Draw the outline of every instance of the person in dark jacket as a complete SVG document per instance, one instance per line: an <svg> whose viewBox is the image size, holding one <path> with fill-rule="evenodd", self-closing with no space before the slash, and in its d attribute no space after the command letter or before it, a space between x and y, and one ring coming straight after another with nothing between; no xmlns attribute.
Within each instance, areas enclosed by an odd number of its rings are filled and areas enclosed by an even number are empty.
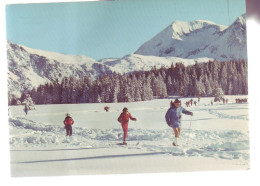
<svg viewBox="0 0 260 186"><path fill-rule="evenodd" d="M29 108L27 104L25 104L25 106L24 111L27 116L28 112Z"/></svg>
<svg viewBox="0 0 260 186"><path fill-rule="evenodd" d="M178 139L180 135L182 123L182 113L193 116L193 113L189 111L188 111L181 106L180 105L180 101L177 99L175 99L171 106L168 110L165 116L166 121L168 125L172 128L173 128L175 136L175 141L174 139L173 145L176 146L178 145Z"/></svg>
<svg viewBox="0 0 260 186"><path fill-rule="evenodd" d="M127 145L126 141L128 129L129 118L130 119L134 121L136 121L136 118L133 118L130 113L129 113L127 108L124 108L123 111L118 118L118 122L120 122L124 133L123 139L123 143L121 144L126 145Z"/></svg>
<svg viewBox="0 0 260 186"><path fill-rule="evenodd" d="M68 136L72 136L72 126L74 123L74 121L68 112L66 115L65 121L64 119L64 123L66 131L66 135Z"/></svg>

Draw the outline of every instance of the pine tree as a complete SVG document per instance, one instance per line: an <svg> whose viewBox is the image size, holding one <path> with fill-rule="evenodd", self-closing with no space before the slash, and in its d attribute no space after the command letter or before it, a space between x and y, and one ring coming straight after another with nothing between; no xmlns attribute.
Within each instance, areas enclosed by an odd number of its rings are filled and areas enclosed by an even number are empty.
<svg viewBox="0 0 260 186"><path fill-rule="evenodd" d="M66 104L70 103L69 94L69 81L67 77L66 77L62 80L61 87L61 102L62 104Z"/></svg>
<svg viewBox="0 0 260 186"><path fill-rule="evenodd" d="M68 91L69 93L68 98L69 98L68 102L71 103L77 103L79 100L79 84L78 86L77 80L76 80L72 77L70 77L69 80L69 86Z"/></svg>
<svg viewBox="0 0 260 186"><path fill-rule="evenodd" d="M217 101L222 101L220 100L224 99L224 93L222 89L220 88L216 88L213 93L213 94L215 98L214 99L215 103Z"/></svg>
<svg viewBox="0 0 260 186"><path fill-rule="evenodd" d="M142 100L140 91L141 87L141 83L139 79L138 80L135 74L132 79L132 90L134 91L133 93L133 97L134 101L140 101Z"/></svg>
<svg viewBox="0 0 260 186"><path fill-rule="evenodd" d="M45 83L44 90L44 94L43 92L45 99L44 105L45 104L52 104L53 100L53 95L52 97L53 93L53 85L48 83L46 85Z"/></svg>
<svg viewBox="0 0 260 186"><path fill-rule="evenodd" d="M126 81L124 85L123 83L120 87L120 94L119 92L120 98L120 102L129 102L131 99L131 97L128 84L127 83Z"/></svg>
<svg viewBox="0 0 260 186"><path fill-rule="evenodd" d="M25 93L26 97L23 101L22 103L30 110L35 110L35 107L34 102L31 97L30 94L26 94Z"/></svg>
<svg viewBox="0 0 260 186"><path fill-rule="evenodd" d="M227 63L221 63L222 67L221 67L219 79L220 85L223 90L225 94L228 94L228 87L229 89L228 84L228 78L227 67Z"/></svg>
<svg viewBox="0 0 260 186"><path fill-rule="evenodd" d="M61 86L58 81L58 79L56 79L53 84L52 99L52 104L60 104L61 102L61 95L62 93Z"/></svg>
<svg viewBox="0 0 260 186"><path fill-rule="evenodd" d="M148 75L147 79L143 79L143 85L140 93L141 95L142 101L151 100L153 99L153 92L151 86L151 77L149 76Z"/></svg>
<svg viewBox="0 0 260 186"><path fill-rule="evenodd" d="M81 83L81 88L80 99L80 103L88 103L92 101L90 101L91 99L91 87L92 85L91 81L88 76L84 76L83 79L83 81Z"/></svg>
<svg viewBox="0 0 260 186"><path fill-rule="evenodd" d="M173 85L171 76L168 76L166 85L167 89L167 94L170 95L174 95L174 86Z"/></svg>
<svg viewBox="0 0 260 186"><path fill-rule="evenodd" d="M119 82L118 77L114 76L111 83L111 101L112 103L116 103L118 102L118 98L116 97L118 97L119 87Z"/></svg>
<svg viewBox="0 0 260 186"><path fill-rule="evenodd" d="M205 89L205 95L208 96L212 96L213 91L212 90L211 85L209 81L207 76L205 76L205 83L204 81Z"/></svg>

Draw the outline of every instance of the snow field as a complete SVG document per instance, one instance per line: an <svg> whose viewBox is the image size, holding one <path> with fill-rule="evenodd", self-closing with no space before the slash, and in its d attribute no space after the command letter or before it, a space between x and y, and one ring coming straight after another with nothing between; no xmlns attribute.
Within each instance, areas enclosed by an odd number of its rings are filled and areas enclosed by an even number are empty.
<svg viewBox="0 0 260 186"><path fill-rule="evenodd" d="M21 106L14 106L10 107L9 118L11 158L12 176L52 175L60 175L60 171L63 162L74 162L72 172L76 170L80 167L83 170L78 174L92 174L109 173L109 160L114 159L111 162L118 160L122 163L114 168L112 173L131 173L130 169L124 169L122 161L126 159L134 164L138 164L143 161L149 164L147 160L142 159L148 158L156 162L156 166L161 163L167 165L165 158L171 162L172 166L156 169L152 166L150 170L142 166L136 169L137 172L145 172L178 171L207 170L207 167L200 165L198 161L210 161L212 164L208 166L208 170L228 169L248 169L250 156L249 150L248 111L248 104L234 104L236 96L229 96L230 103L225 105L218 103L212 106L208 103L214 98L202 98L199 105L186 108L194 113L194 117L183 115L183 124L178 147L173 147L172 142L174 138L173 130L166 125L164 117L166 112L169 107L170 99L155 100L151 101L127 103L56 105L37 105L36 110L30 111L26 117ZM120 124L116 121L123 107L127 107L132 116L137 118L137 122L130 121L127 140L128 146L118 146L117 143L122 141L122 137L123 133ZM66 138L63 121L67 112L71 114L76 123L73 126L73 136ZM80 160L95 167L93 161L99 160L105 164L96 166L97 170L86 166L80 165ZM49 164L55 164L59 166L47 174ZM44 169L39 172L35 170L35 164L40 164ZM110 112L105 112L103 108L107 105L111 107ZM194 167L186 166L186 161L191 161ZM28 169L27 173L19 173L19 169ZM184 107L185 101L192 98L181 98ZM176 164L186 167L186 168L175 167ZM33 152L34 155L27 156L26 154ZM66 175L70 173L64 171L62 175ZM240 99L247 96L238 96ZM219 166L223 163L228 166ZM43 155L50 153L54 155Z"/></svg>

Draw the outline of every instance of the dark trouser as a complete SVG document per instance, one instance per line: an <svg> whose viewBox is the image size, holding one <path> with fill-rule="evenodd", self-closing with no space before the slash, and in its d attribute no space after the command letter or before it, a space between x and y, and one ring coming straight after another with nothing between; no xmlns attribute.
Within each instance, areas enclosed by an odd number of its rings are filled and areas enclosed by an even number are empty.
<svg viewBox="0 0 260 186"><path fill-rule="evenodd" d="M72 126L71 125L67 125L65 126L66 130L66 135L69 136L67 135L71 136L72 134Z"/></svg>

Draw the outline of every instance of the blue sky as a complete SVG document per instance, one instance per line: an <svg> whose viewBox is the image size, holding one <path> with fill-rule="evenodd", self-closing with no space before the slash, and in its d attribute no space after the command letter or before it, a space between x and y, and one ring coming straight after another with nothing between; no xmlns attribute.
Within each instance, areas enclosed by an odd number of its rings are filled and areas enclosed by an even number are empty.
<svg viewBox="0 0 260 186"><path fill-rule="evenodd" d="M11 5L6 5L6 25L7 39L12 42L33 48L38 49L66 54L83 55L96 59L115 57L121 57L134 52L145 42L153 37L173 22L177 20L185 21L202 20L207 20L224 25L230 25L238 17L245 13L245 0L121 0L117 1L106 1L88 2L66 3L25 4Z"/></svg>

